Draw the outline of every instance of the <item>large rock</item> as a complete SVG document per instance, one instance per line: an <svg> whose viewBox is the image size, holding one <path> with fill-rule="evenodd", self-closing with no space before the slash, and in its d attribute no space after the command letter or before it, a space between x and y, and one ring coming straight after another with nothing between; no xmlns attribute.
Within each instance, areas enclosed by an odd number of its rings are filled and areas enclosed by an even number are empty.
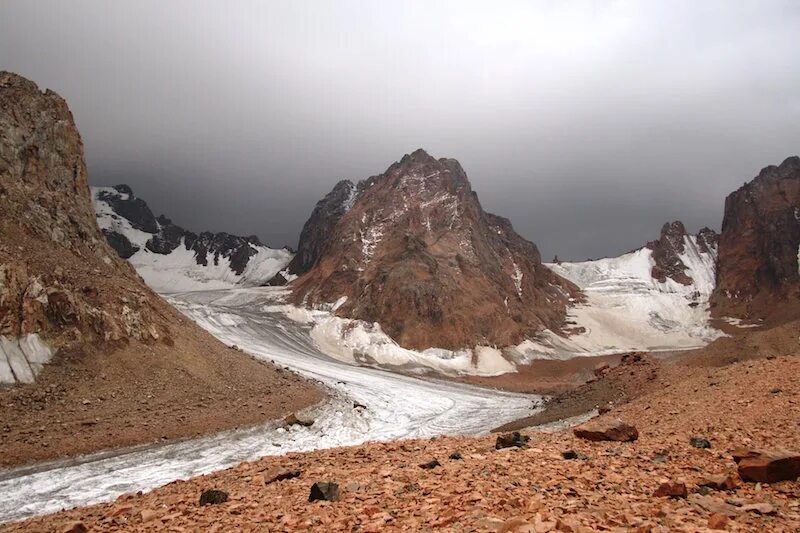
<svg viewBox="0 0 800 533"><path fill-rule="evenodd" d="M311 488L308 500L310 502L321 500L334 502L339 500L340 494L339 486L337 483L328 481L321 481L313 484Z"/></svg>
<svg viewBox="0 0 800 533"><path fill-rule="evenodd" d="M637 440L639 435L636 427L618 419L611 420L599 420L591 421L578 427L573 430L575 435L579 438L592 441L608 441L629 442Z"/></svg>
<svg viewBox="0 0 800 533"><path fill-rule="evenodd" d="M452 159L435 159L420 149L390 166L386 172L357 183L341 182L317 206L302 233L298 253L290 270L304 274L293 283L292 302L318 307L342 300L336 314L379 324L385 332L402 346L416 349L434 347L453 349L483 345L513 345L545 328L557 331L562 328L569 298L578 294L577 288L542 265L537 247L517 234L508 220L485 212L459 163Z"/></svg>
<svg viewBox="0 0 800 533"><path fill-rule="evenodd" d="M798 252L800 245L800 157L788 157L780 166L769 166L761 170L758 176L727 197L719 244L719 252L716 288L712 299L713 311L717 316L731 316L750 319L767 317L774 312L786 313L786 305L776 305L776 301L796 302L800 293L800 275L798 269Z"/></svg>
<svg viewBox="0 0 800 533"><path fill-rule="evenodd" d="M779 481L799 479L800 475L800 453L783 450L765 450L741 449L732 453L734 460L738 465L738 472L743 481L774 483Z"/></svg>

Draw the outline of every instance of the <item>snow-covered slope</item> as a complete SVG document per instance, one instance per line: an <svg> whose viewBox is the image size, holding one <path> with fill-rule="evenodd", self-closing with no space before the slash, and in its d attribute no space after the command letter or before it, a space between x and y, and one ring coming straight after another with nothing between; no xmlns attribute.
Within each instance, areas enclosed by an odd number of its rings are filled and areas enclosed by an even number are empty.
<svg viewBox="0 0 800 533"><path fill-rule="evenodd" d="M127 258L150 287L159 292L166 293L229 288L236 286L262 286L287 266L294 255L287 249L274 249L261 244L256 237L240 237L222 233L202 233L198 235L182 229L163 216L154 217L145 203L134 195L130 188L124 185L113 187L92 187L93 202L99 226L109 242L121 256Z"/></svg>
<svg viewBox="0 0 800 533"><path fill-rule="evenodd" d="M549 268L578 285L585 293L585 301L571 308L567 318L570 324L578 333L565 338L547 330L537 341L527 341L517 348L528 357L565 357L581 354L597 355L636 350L664 350L683 349L703 346L723 334L708 325L709 313L708 299L714 288L715 278L716 246L704 240L702 236L683 235L683 250L676 254L685 268L684 273L690 278L688 283L682 283L668 277L662 282L653 277L655 262L653 249L646 247L618 257L583 262L548 264Z"/></svg>

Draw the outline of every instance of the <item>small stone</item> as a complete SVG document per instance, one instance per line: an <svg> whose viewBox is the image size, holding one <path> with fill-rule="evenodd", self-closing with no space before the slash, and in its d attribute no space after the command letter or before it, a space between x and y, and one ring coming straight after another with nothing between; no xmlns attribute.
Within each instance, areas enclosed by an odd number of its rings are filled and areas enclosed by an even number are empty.
<svg viewBox="0 0 800 533"><path fill-rule="evenodd" d="M433 469L439 466L441 466L440 462L436 459L434 459L430 461L419 465L421 467L420 468L428 470Z"/></svg>
<svg viewBox="0 0 800 533"><path fill-rule="evenodd" d="M301 475L301 471L297 469L274 468L264 473L264 484L268 485L275 482L296 478Z"/></svg>
<svg viewBox="0 0 800 533"><path fill-rule="evenodd" d="M688 492L686 485L682 482L673 481L669 481L661 484L654 493L654 496L659 497L682 498L687 498Z"/></svg>
<svg viewBox="0 0 800 533"><path fill-rule="evenodd" d="M717 490L733 490L739 485L734 474L722 474L718 475L710 476L700 482L698 486L705 487Z"/></svg>
<svg viewBox="0 0 800 533"><path fill-rule="evenodd" d="M158 513L154 510L150 509L145 509L140 512L143 524L154 520L158 517Z"/></svg>
<svg viewBox="0 0 800 533"><path fill-rule="evenodd" d="M580 452L573 450L568 450L561 453L563 459L568 460L577 460L575 459L585 460L589 458L586 455Z"/></svg>
<svg viewBox="0 0 800 533"><path fill-rule="evenodd" d="M312 485L309 496L308 501L311 502L319 500L330 501L334 502L339 500L340 494L338 483L327 481L325 482L317 482Z"/></svg>
<svg viewBox="0 0 800 533"><path fill-rule="evenodd" d="M62 531L62 533L88 533L88 527L82 522L78 521L71 524L65 527Z"/></svg>
<svg viewBox="0 0 800 533"><path fill-rule="evenodd" d="M728 517L723 514L717 513L712 513L709 517L707 524L708 529L725 530L729 520Z"/></svg>
<svg viewBox="0 0 800 533"><path fill-rule="evenodd" d="M462 460L463 458L461 453L457 451L451 453L449 457L450 460Z"/></svg>
<svg viewBox="0 0 800 533"><path fill-rule="evenodd" d="M514 447L521 448L530 440L530 437L521 435L519 431L511 433L502 434L497 437L495 447L497 450L501 449Z"/></svg>
<svg viewBox="0 0 800 533"><path fill-rule="evenodd" d="M213 489L209 489L202 492L199 500L199 505L214 505L223 503L228 501L229 496L227 492L220 490Z"/></svg>
<svg viewBox="0 0 800 533"><path fill-rule="evenodd" d="M753 512L760 515L772 515L776 513L776 509L772 505L768 503L756 503L752 504L748 504L741 507L742 512Z"/></svg>
<svg viewBox="0 0 800 533"><path fill-rule="evenodd" d="M709 440L705 437L696 435L696 436L691 437L690 442L691 446L700 449L707 449L711 448L711 444Z"/></svg>

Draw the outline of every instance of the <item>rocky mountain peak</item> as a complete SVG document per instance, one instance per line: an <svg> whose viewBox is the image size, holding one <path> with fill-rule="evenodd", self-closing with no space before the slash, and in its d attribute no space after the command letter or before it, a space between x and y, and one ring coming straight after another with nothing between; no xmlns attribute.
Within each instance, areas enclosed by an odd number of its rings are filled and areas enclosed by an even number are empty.
<svg viewBox="0 0 800 533"><path fill-rule="evenodd" d="M685 272L689 269L683 259L687 251L687 245L696 245L698 251L716 256L716 250L718 238L717 233L708 228L704 228L691 240L682 221L674 221L663 224L658 240L648 242L646 246L652 250L652 257L654 264L651 270L651 276L663 284L668 278L683 285L691 285L694 280Z"/></svg>
<svg viewBox="0 0 800 533"><path fill-rule="evenodd" d="M293 285L293 300L315 306L346 299L336 310L341 315L378 323L403 346L418 348L430 347L459 348L483 343L509 345L544 328L560 329L570 292L578 290L542 265L537 247L515 233L509 220L484 212L461 165L455 159L436 159L420 149L392 164L383 174L373 176L354 185L342 181L316 206L302 233L296 267L308 269Z"/></svg>
<svg viewBox="0 0 800 533"><path fill-rule="evenodd" d="M82 142L69 109L62 98L50 90L42 91L32 82L12 73L2 72L0 78L0 237L0 382L31 382L52 352L64 347L83 349L89 345L133 340L150 342L168 335L166 321L157 318L155 298L140 281L133 270L107 246L96 224L90 197Z"/></svg>
<svg viewBox="0 0 800 533"><path fill-rule="evenodd" d="M800 246L800 157L793 156L786 159L779 165L764 167L752 181L745 184L726 198L724 215L719 243L719 267L717 273L717 286L712 300L715 315L745 318L764 318L775 314L800 313L796 305L775 305L776 301L795 302L800 294L800 275L798 271L798 250Z"/></svg>

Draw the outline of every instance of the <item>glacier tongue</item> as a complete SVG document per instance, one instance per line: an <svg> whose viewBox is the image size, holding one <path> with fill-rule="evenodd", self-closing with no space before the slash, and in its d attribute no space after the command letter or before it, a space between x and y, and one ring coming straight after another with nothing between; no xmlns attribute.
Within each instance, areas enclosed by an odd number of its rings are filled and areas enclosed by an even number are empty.
<svg viewBox="0 0 800 533"><path fill-rule="evenodd" d="M587 300L572 307L568 316L568 326L577 329L578 333L564 338L548 330L538 339L523 342L517 349L526 359L545 358L565 358L577 355L600 355L640 350L652 351L686 349L700 347L724 334L707 325L710 317L708 300L714 288L716 250L702 251L698 244L696 236L686 235L684 239L684 251L679 257L687 267L686 273L692 280L692 284L684 285L668 278L663 282L656 281L651 274L654 263L651 249L643 248L618 257L581 262L567 262L546 264L550 269L573 282L583 290Z"/></svg>

